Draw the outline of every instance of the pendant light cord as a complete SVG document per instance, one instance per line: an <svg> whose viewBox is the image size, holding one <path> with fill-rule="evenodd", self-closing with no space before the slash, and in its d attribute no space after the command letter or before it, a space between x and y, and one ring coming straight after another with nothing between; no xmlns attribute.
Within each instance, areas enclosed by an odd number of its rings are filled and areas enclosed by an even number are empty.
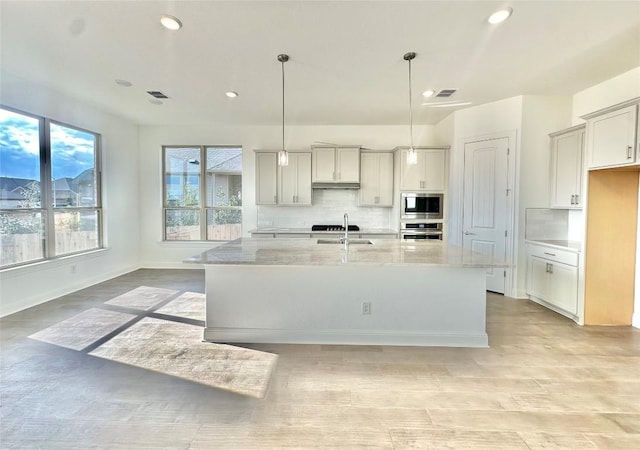
<svg viewBox="0 0 640 450"><path fill-rule="evenodd" d="M282 149L284 152L285 148L285 94L285 86L284 69L284 65L285 59L283 58L281 59L282 79Z"/></svg>
<svg viewBox="0 0 640 450"><path fill-rule="evenodd" d="M409 66L409 78L408 76L409 82L409 105L410 127L410 143L411 149L412 151L414 146L413 144L413 140L412 119L412 88L411 67L411 59L408 60Z"/></svg>

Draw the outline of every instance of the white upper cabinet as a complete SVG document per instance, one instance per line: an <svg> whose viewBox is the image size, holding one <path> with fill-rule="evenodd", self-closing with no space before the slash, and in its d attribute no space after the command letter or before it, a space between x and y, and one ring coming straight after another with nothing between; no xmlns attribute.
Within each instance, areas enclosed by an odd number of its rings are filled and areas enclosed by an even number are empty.
<svg viewBox="0 0 640 450"><path fill-rule="evenodd" d="M360 164L361 172L360 177L359 206L372 206L389 207L393 206L393 154L390 152L362 152L360 155Z"/></svg>
<svg viewBox="0 0 640 450"><path fill-rule="evenodd" d="M360 147L312 147L312 183L360 183Z"/></svg>
<svg viewBox="0 0 640 450"><path fill-rule="evenodd" d="M581 125L550 134L551 164L551 197L550 202L552 208L582 208L582 200L581 196L583 173L583 155L585 126Z"/></svg>
<svg viewBox="0 0 640 450"><path fill-rule="evenodd" d="M629 102L589 114L581 118L587 119L586 143L588 167L593 169L633 165L638 163L637 139L638 117L638 99Z"/></svg>
<svg viewBox="0 0 640 450"><path fill-rule="evenodd" d="M277 153L272 153L260 152L255 154L256 160L256 205L277 205Z"/></svg>
<svg viewBox="0 0 640 450"><path fill-rule="evenodd" d="M278 204L283 205L298 206L311 205L311 153L303 153L289 152L289 162L287 166L282 166L279 168L280 172L280 176Z"/></svg>
<svg viewBox="0 0 640 450"><path fill-rule="evenodd" d="M423 149L416 149L417 157L417 164L412 165L407 163L407 157L408 149L402 149L400 157L401 170L400 189L403 191L445 191L446 187L446 168L447 148L435 148Z"/></svg>

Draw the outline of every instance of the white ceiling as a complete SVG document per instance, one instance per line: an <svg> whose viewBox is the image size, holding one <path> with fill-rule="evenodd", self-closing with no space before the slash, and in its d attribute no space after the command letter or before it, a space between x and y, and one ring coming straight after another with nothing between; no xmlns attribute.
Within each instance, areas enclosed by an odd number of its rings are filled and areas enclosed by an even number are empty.
<svg viewBox="0 0 640 450"><path fill-rule="evenodd" d="M410 50L418 54L413 62L414 124L436 123L452 112L450 108L426 108L420 93L426 89L459 88L451 100L485 103L521 94L570 95L640 65L640 1L294 1L10 1L0 1L2 71L56 89L140 124L281 124L281 67L276 55L287 52L291 59L285 64L286 124L340 124L387 125L408 123L408 66L402 55ZM506 4L515 10L510 20L496 27L485 22L490 13ZM158 23L162 13L178 16L184 25L180 31L169 32ZM151 104L146 90L159 90L171 97L160 106ZM134 85L126 89L115 84L114 79L126 79ZM234 89L241 96L229 100L223 92Z"/></svg>

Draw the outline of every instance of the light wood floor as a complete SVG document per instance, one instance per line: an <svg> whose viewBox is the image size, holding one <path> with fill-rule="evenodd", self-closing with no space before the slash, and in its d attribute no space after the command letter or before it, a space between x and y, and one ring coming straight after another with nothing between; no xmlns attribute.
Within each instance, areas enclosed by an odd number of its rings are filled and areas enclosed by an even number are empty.
<svg viewBox="0 0 640 450"><path fill-rule="evenodd" d="M554 448L583 449L640 449L640 330L629 328L579 327L569 320L531 302L489 294L487 312L490 349L423 348L374 346L253 345L247 347L275 352L280 356L265 399L246 397L29 339L27 336L139 286L147 286L204 292L204 272L193 270L141 270L1 319L1 346L0 449L20 448L73 449L157 449L381 448L386 449L429 448L543 449Z"/></svg>

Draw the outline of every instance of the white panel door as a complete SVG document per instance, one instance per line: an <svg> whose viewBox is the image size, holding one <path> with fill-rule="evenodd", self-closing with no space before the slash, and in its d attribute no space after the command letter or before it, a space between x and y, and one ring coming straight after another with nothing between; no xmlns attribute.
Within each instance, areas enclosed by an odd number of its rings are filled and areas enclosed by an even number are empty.
<svg viewBox="0 0 640 450"><path fill-rule="evenodd" d="M482 253L491 256L492 260L504 261L506 256L506 233L508 228L507 207L508 163L508 138L490 140L465 144L464 177L463 232L463 245L466 249ZM505 288L504 268L494 269L487 269L487 290L504 294Z"/></svg>

